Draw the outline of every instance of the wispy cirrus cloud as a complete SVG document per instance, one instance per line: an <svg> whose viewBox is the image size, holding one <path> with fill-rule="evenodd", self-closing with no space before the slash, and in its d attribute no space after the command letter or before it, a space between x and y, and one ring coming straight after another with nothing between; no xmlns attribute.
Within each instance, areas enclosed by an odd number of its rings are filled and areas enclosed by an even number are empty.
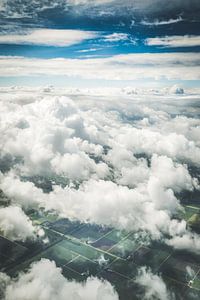
<svg viewBox="0 0 200 300"><path fill-rule="evenodd" d="M172 47L170 48L181 47L191 47L200 46L200 36L198 35L189 35L179 36L173 35L175 36L167 36L161 37L149 38L145 40L146 45L151 46Z"/></svg>
<svg viewBox="0 0 200 300"><path fill-rule="evenodd" d="M97 37L97 33L89 31L77 30L66 30L48 29L44 28L46 29L38 29L32 30L28 32L20 34L4 34L0 35L0 44L27 44L38 45L53 46L57 46L62 47L80 43L88 39L93 39Z"/></svg>
<svg viewBox="0 0 200 300"><path fill-rule="evenodd" d="M118 33L114 32L114 33L106 35L105 35L103 40L104 42L113 43L118 43L123 42L127 44L131 44L136 45L137 43L137 39L132 37L130 34L124 33Z"/></svg>
<svg viewBox="0 0 200 300"><path fill-rule="evenodd" d="M113 34L106 35L104 38L105 41L112 42L125 41L129 39L129 35L125 33L111 33Z"/></svg>
<svg viewBox="0 0 200 300"><path fill-rule="evenodd" d="M175 0L171 1L163 0L134 0L136 1L126 0L122 1L116 0L61 0L57 1L49 0L35 0L31 1L23 0L19 2L15 0L3 0L0 6L0 13L3 18L10 19L31 18L36 24L39 16L40 19L42 11L42 18L44 15L46 21L49 17L48 10L54 11L58 14L67 16L74 15L74 24L76 24L78 19L84 16L92 18L104 18L105 16L109 18L124 16L128 17L132 19L133 15L139 17L143 16L150 17L150 19L163 19L170 14L174 19L183 12L189 19L193 19L194 14L198 16L200 6L199 1L193 0Z"/></svg>
<svg viewBox="0 0 200 300"><path fill-rule="evenodd" d="M104 49L102 48L91 48L87 49L77 50L77 53L83 53L94 52Z"/></svg>
<svg viewBox="0 0 200 300"><path fill-rule="evenodd" d="M157 19L152 21L142 20L140 23L143 25L150 26L154 26L167 25L174 24L180 22L184 21L183 20L183 19L180 15L178 18L174 19L163 20L159 20Z"/></svg>

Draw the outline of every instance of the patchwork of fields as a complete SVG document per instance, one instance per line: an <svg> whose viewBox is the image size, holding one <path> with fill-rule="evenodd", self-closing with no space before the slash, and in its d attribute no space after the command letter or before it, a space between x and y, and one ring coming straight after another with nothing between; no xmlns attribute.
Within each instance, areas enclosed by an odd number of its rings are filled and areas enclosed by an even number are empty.
<svg viewBox="0 0 200 300"><path fill-rule="evenodd" d="M82 224L78 222L73 222L66 219L57 219L55 215L51 214L40 213L32 211L29 216L35 224L39 224L44 230L46 236L45 241L29 242L13 242L3 237L0 237L0 257L1 271L4 271L12 277L17 275L19 271L24 271L29 267L31 263L39 260L42 258L47 258L55 261L57 266L62 268L62 273L67 279L79 281L83 281L90 276L96 276L110 281L116 289L121 299L140 299L141 292L141 286L137 285L134 280L138 273L138 267L143 266L148 266L155 272L161 274L169 289L175 293L177 299L199 299L200 295L200 255L184 253L184 251L177 251L166 245L155 242L150 243L139 235L132 232L118 231L116 229L88 224ZM186 205L184 216L190 226L200 227L199 223L192 224L192 221L197 219L200 214L198 206Z"/></svg>

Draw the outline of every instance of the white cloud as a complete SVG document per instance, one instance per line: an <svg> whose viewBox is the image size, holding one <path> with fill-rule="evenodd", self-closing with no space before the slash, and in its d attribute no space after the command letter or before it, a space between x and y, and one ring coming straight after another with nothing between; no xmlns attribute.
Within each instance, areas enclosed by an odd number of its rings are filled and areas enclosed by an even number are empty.
<svg viewBox="0 0 200 300"><path fill-rule="evenodd" d="M177 85L175 85L170 88L170 93L180 95L184 94L184 89L181 87Z"/></svg>
<svg viewBox="0 0 200 300"><path fill-rule="evenodd" d="M26 93L19 90L9 94L5 93L1 94L8 100L1 102L1 112L5 117L1 124L1 148L2 154L9 153L14 156L22 156L24 161L24 166L27 170L44 173L47 169L53 171L56 167L55 162L58 162L57 172L65 168L65 164L61 163L64 158L66 164L76 160L82 161L81 165L88 175L87 178L98 170L99 166L107 168L102 162L96 163L91 159L90 155L102 156L103 150L102 145L108 145L113 149L103 159L114 164L115 168L130 168L128 164L137 166L139 162L141 167L144 162L134 160L133 153L145 153L149 155L156 153L160 155L166 155L174 159L181 159L198 164L200 155L198 134L200 123L198 119L178 116L174 118L162 110L158 111L149 107L150 103L137 104L142 101L143 97L136 95L134 103L131 99L121 102L115 99L105 102L104 101L98 102L92 101L88 107L87 101L77 102L65 97L53 97L56 91L52 91L52 95L46 95L46 92L40 92L35 97L40 101L34 101L35 99L31 91ZM140 119L132 125L119 119L121 113L127 118L135 116ZM66 167L68 174L76 168ZM157 101L163 101L161 97ZM127 111L127 104L130 109Z"/></svg>
<svg viewBox="0 0 200 300"><path fill-rule="evenodd" d="M152 78L157 79L161 78L169 79L196 80L200 78L199 71L199 53L153 53L149 54L135 54L119 55L108 58L84 59L66 59L62 58L52 59L37 59L18 57L0 56L0 68L2 76L19 76L42 75L65 75L71 78L78 77L88 79L122 80L131 80L145 78Z"/></svg>
<svg viewBox="0 0 200 300"><path fill-rule="evenodd" d="M139 284L143 286L145 289L145 294L143 299L148 300L158 299L159 300L170 300L175 299L173 294L168 291L165 283L161 277L156 274L153 274L150 270L145 267L142 267L139 269L139 273L135 281Z"/></svg>
<svg viewBox="0 0 200 300"><path fill-rule="evenodd" d="M105 158L108 163L111 163L114 168L113 172L117 178L117 182L122 185L127 185L130 187L135 187L139 184L144 182L148 180L150 171L147 165L147 161L144 159L138 159L138 160L134 157L132 152L127 150L123 146L118 144L119 145L113 146L113 147L108 153L108 154Z"/></svg>
<svg viewBox="0 0 200 300"><path fill-rule="evenodd" d="M11 173L6 176L1 175L1 187L2 189L9 198L12 199L12 203L16 206L16 204L26 209L29 208L36 208L42 203L45 196L42 191L41 189L35 187L35 185L31 182L24 182L22 181Z"/></svg>
<svg viewBox="0 0 200 300"><path fill-rule="evenodd" d="M152 181L154 177L150 176L147 187L144 183L134 189L130 189L125 186L120 186L110 181L96 180L88 180L81 185L78 190L72 187L65 187L55 186L52 192L46 194L29 182L22 182L11 174L4 176L0 187L7 196L12 199L12 203L17 203L25 207L33 207L33 203L48 210L56 210L61 217L66 217L73 220L77 220L111 226L121 229L137 231L146 231L154 239L159 240L164 238L166 233L169 237L165 242L172 246L178 248L176 241L184 236L187 240L191 240L189 248L187 241L184 244L184 238L179 248L191 251L198 252L200 248L199 241L199 236L192 233L187 230L185 221L179 221L173 218L173 214L175 214L179 208L179 203L173 193L172 188L179 182L177 186L180 190L180 182L183 187L185 182L187 189L188 174L182 175L180 171L180 166L174 166L169 170L170 163L166 158L167 168L163 167L162 171L166 176L161 177L159 182L159 171L155 185ZM165 161L165 157L157 159L161 161ZM174 175L170 179L170 171ZM181 175L182 180L176 177ZM156 172L152 170L153 174Z"/></svg>
<svg viewBox="0 0 200 300"><path fill-rule="evenodd" d="M69 14L76 17L75 22L77 17L89 16L94 18L100 17L105 15L111 17L127 16L132 18L133 15L138 17L145 16L143 15L152 17L152 15L160 19L164 19L166 15L173 15L174 18L182 13L189 18L189 20L193 19L191 16L191 6L194 12L198 12L199 8L199 3L195 0L190 0L190 4L187 0L182 0L164 1L165 10L163 10L163 0L136 0L132 1L128 0L120 1L122 0L62 0L58 1L48 0L49 1L33 0L30 2L24 1L20 4L16 4L13 8L13 4L12 0L4 0L1 6L1 10L4 17L11 18L17 17L19 18L28 17L37 19L38 15L41 17L40 11L44 12L49 9L55 9L58 15L60 11L66 14L66 17Z"/></svg>
<svg viewBox="0 0 200 300"><path fill-rule="evenodd" d="M43 174L50 173L63 174L73 180L85 180L89 178L93 175L102 178L106 177L108 173L108 168L106 164L102 162L96 163L89 155L101 155L103 150L102 146L96 143L96 139L99 139L97 126L93 123L94 119L91 119L91 125L86 113L80 111L73 101L65 97L58 98L54 97L51 102L46 98L40 101L24 106L16 106L16 111L7 111L9 118L4 125L9 124L12 118L13 124L13 130L4 127L2 136L1 151L16 156L22 156L25 164L21 166L24 172L28 174ZM43 116L41 119L41 112Z"/></svg>
<svg viewBox="0 0 200 300"><path fill-rule="evenodd" d="M117 300L118 296L114 289L109 282L105 281L101 281L100 279L94 277L88 278L85 283L78 283L74 281L68 281L61 273L61 269L56 267L55 263L50 261L46 259L42 259L42 260L33 264L30 268L27 273L21 273L17 279L12 279L5 275L1 273L1 277L0 279L6 287L4 291L4 300L63 300L67 299L72 300L76 299L79 300Z"/></svg>
<svg viewBox="0 0 200 300"><path fill-rule="evenodd" d="M113 2L116 0L69 0L68 3L70 4L77 5L84 4L89 5L87 4L91 5L89 4L94 5L104 5L104 4Z"/></svg>
<svg viewBox="0 0 200 300"><path fill-rule="evenodd" d="M33 239L36 237L36 229L33 225L31 221L22 210L20 207L16 206L10 206L8 207L0 208L0 231L3 235L9 239L14 240L20 240L24 241L28 238ZM39 232L42 234L42 231Z"/></svg>
<svg viewBox="0 0 200 300"><path fill-rule="evenodd" d="M190 279L191 278L192 280L192 277L193 279L196 273L192 267L188 265L187 267L186 265L186 271Z"/></svg>
<svg viewBox="0 0 200 300"><path fill-rule="evenodd" d="M142 25L153 26L168 25L177 23L183 21L182 17L180 15L179 17L175 19L163 20L159 20L157 19L152 21L148 21L144 20L140 22Z"/></svg>
<svg viewBox="0 0 200 300"><path fill-rule="evenodd" d="M175 192L179 192L184 189L189 190L193 190L193 188L196 184L196 181L192 179L190 175L186 165L178 164L180 163L173 162L173 160L166 156L159 156L155 154L152 156L151 163L151 175L155 180L155 178L159 180L163 187L168 187L172 188Z"/></svg>
<svg viewBox="0 0 200 300"><path fill-rule="evenodd" d="M64 47L83 42L85 40L89 39L93 39L97 37L97 34L93 32L87 31L76 30L50 29L35 29L29 31L25 33L17 34L8 34L0 35L0 44L31 44L36 45L53 46Z"/></svg>
<svg viewBox="0 0 200 300"><path fill-rule="evenodd" d="M167 233L169 239L165 241L177 247L173 240L185 236L189 239L196 238L189 250L198 251L199 247L198 240L186 227L186 222L174 219L174 215L181 209L177 194L185 190L192 191L199 188L197 179L192 178L185 163L198 165L200 154L198 133L200 123L198 119L184 116L173 117L167 112L166 105L175 105L180 97L166 98L164 104L162 97L158 96L156 104L154 95L146 101L146 95L136 95L133 102L132 96L120 101L121 97L101 97L101 101L97 101L98 98L77 96L73 102L70 98L60 96L63 92L52 88L44 91L40 89L34 91L14 88L2 91L1 114L5 116L1 121L1 155L9 155L13 158L21 157L9 173L2 175L0 187L13 205L20 205L23 209L42 207L47 210L56 210L60 216L84 221L112 226L122 229L147 232L152 239L164 240ZM19 178L24 175L28 176L39 175L44 177L68 179L72 182L79 182L79 188L74 188L72 184L64 188L54 184L53 191L47 194L28 181L24 182ZM188 102L184 102L183 97L180 107L181 111ZM143 158L136 158L135 154L143 154ZM105 153L103 145L108 147ZM187 242L184 249L188 249Z"/></svg>
<svg viewBox="0 0 200 300"><path fill-rule="evenodd" d="M57 155L56 157L52 159L51 164L53 170L58 174L64 174L69 178L73 180L83 179L84 180L89 178L91 173L95 172L99 178L105 178L108 173L108 169L107 165L102 163L97 165L94 162L94 161L89 158L85 153L81 152L80 154L74 153L71 154L67 153L62 156L61 155Z"/></svg>
<svg viewBox="0 0 200 300"><path fill-rule="evenodd" d="M199 235L198 235L194 233L184 233L181 235L177 235L168 240L166 240L166 243L171 246L175 248L175 249L184 250L182 249L190 251L191 249L198 254L199 254L200 248L200 240Z"/></svg>
<svg viewBox="0 0 200 300"><path fill-rule="evenodd" d="M95 52L101 50L103 50L103 48L90 48L88 49L79 50L75 51L78 53L82 53Z"/></svg>
<svg viewBox="0 0 200 300"><path fill-rule="evenodd" d="M200 46L200 36L198 35L193 35L175 36L175 35L173 36L158 37L152 38L147 38L145 41L145 43L149 46L153 46L170 47L191 47Z"/></svg>
<svg viewBox="0 0 200 300"><path fill-rule="evenodd" d="M105 41L112 42L125 41L129 39L129 35L125 33L111 33L113 34L106 35L104 38Z"/></svg>
<svg viewBox="0 0 200 300"><path fill-rule="evenodd" d="M144 152L151 155L155 153L162 155L166 155L170 157L176 157L183 160L191 161L195 164L199 165L200 157L200 150L193 141L189 141L184 135L175 133L176 132L162 134L158 132L151 130L149 127L144 129L129 128L125 128L118 133L116 131L116 142L120 144L124 144L126 148L134 153L139 153Z"/></svg>

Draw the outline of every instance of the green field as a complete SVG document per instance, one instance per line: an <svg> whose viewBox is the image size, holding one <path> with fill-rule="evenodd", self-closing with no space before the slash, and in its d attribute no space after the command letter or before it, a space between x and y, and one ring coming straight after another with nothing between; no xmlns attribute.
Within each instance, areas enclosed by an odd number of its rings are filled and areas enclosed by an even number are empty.
<svg viewBox="0 0 200 300"><path fill-rule="evenodd" d="M0 236L0 261L1 271L6 271L9 275L14 276L20 271L26 270L32 262L45 258L55 261L57 266L62 268L62 272L65 277L71 280L83 281L89 276L95 276L109 280L115 287L119 294L120 298L124 300L135 299L141 299L141 288L134 281L140 266L148 266L155 272L160 273L168 286L176 295L177 299L200 299L200 256L185 253L182 251L175 251L171 248L163 244L155 243L148 244L136 238L135 234L131 232L119 231L115 229L89 224L83 224L65 219L61 219L57 220L55 215L47 214L42 212L39 214L32 211L30 216L34 222L41 225L45 231L48 242L44 244L42 241L21 243L23 242L13 242ZM199 212L198 208L185 207L185 219L188 220L188 226L191 226L191 219L194 214L196 221L196 216ZM193 271L193 277L189 276L187 270L189 266Z"/></svg>

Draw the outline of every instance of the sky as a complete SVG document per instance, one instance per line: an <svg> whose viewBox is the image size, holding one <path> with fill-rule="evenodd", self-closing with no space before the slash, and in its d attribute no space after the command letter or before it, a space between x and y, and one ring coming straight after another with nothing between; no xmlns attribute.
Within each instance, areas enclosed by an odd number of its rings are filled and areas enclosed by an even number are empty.
<svg viewBox="0 0 200 300"><path fill-rule="evenodd" d="M96 87L141 86L145 87L151 85L159 87L168 86L175 84L185 87L198 87L200 76L199 68L200 58L199 52L200 48L200 23L199 19L200 5L199 1L193 0L175 1L157 0L127 0L123 1L115 0L61 0L57 1L47 0L43 1L39 0L30 1L24 0L0 0L0 66L1 72L0 85L52 85L68 87Z"/></svg>

